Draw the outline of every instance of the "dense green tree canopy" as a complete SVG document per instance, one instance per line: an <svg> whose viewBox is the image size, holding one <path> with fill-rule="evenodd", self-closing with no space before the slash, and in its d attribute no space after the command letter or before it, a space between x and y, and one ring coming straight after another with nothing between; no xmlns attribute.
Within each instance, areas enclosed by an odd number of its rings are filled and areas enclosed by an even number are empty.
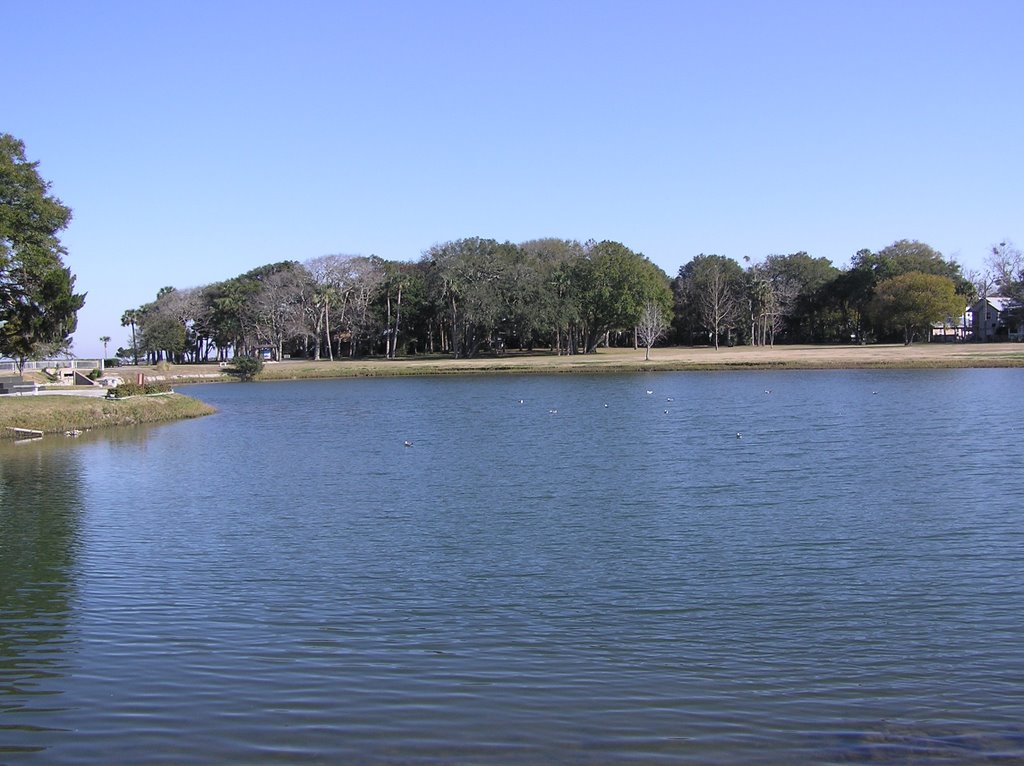
<svg viewBox="0 0 1024 766"><path fill-rule="evenodd" d="M689 342L709 342L718 349L723 334L730 339L732 331L742 320L744 280L743 270L735 260L716 254L706 255L701 253L681 268L674 283L677 317L677 326L683 334L689 336Z"/></svg>
<svg viewBox="0 0 1024 766"><path fill-rule="evenodd" d="M821 288L835 278L839 271L828 258L814 258L805 252L801 251L790 255L770 255L765 258L764 266L771 272L778 275L797 286L800 295L808 295Z"/></svg>
<svg viewBox="0 0 1024 766"><path fill-rule="evenodd" d="M875 284L893 277L912 272L936 275L946 277L953 282L956 290L963 295L970 297L973 293L973 285L963 275L960 265L955 261L944 258L941 253L924 243L914 240L903 239L896 242L874 253L862 249L854 258L852 265L853 269L866 269L874 275Z"/></svg>
<svg viewBox="0 0 1024 766"><path fill-rule="evenodd" d="M490 341L504 314L510 267L514 260L508 251L512 246L507 243L503 245L492 239L473 237L446 243L432 248L427 254L433 278L431 282L435 299L443 307L447 322L445 329L454 356L465 357L474 356L484 344Z"/></svg>
<svg viewBox="0 0 1024 766"><path fill-rule="evenodd" d="M890 326L902 331L905 344L910 345L916 336L927 337L932 323L943 321L962 312L964 307L961 296L957 295L953 281L948 277L917 272L908 272L883 281L877 286L872 311L875 320L881 327Z"/></svg>
<svg viewBox="0 0 1024 766"><path fill-rule="evenodd" d="M754 343L774 342L776 338L790 342L804 342L820 340L828 333L824 326L828 320L827 313L820 310L822 294L841 272L826 258L813 258L804 251L788 255L769 255L762 264L755 264L748 269L748 279L751 337Z"/></svg>
<svg viewBox="0 0 1024 766"><path fill-rule="evenodd" d="M77 312L84 303L84 295L74 294L75 278L62 262L65 251L57 235L70 223L72 211L49 193L49 185L38 173L38 163L26 160L23 142L7 134L0 134L0 355L12 357L23 365L24 361L66 347L76 326Z"/></svg>
<svg viewBox="0 0 1024 766"><path fill-rule="evenodd" d="M636 325L647 302L652 301L666 309L671 305L671 293L667 276L646 258L618 242L604 241L590 247L584 257L576 262L574 277L579 304L579 312L584 331L584 347L587 352L594 352L603 334L613 329L631 328Z"/></svg>

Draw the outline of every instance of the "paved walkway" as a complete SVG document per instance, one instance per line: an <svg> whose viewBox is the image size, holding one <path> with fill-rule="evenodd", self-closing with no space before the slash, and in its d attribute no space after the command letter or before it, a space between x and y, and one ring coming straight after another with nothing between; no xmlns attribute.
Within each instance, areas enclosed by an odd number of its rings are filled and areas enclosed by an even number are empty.
<svg viewBox="0 0 1024 766"><path fill-rule="evenodd" d="M60 389L48 389L40 388L35 391L20 392L5 394L0 394L0 396L14 397L27 396L78 396L100 398L105 397L109 389L99 386L94 387L84 387Z"/></svg>

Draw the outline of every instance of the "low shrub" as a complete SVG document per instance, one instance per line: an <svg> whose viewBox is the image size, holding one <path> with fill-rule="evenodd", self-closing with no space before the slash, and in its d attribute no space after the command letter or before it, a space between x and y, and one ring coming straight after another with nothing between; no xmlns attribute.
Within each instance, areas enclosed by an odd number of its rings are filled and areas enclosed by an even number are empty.
<svg viewBox="0 0 1024 766"><path fill-rule="evenodd" d="M262 359L258 357L248 356L242 356L234 358L232 367L227 368L228 373L235 376L244 381L251 381L262 372L264 364Z"/></svg>
<svg viewBox="0 0 1024 766"><path fill-rule="evenodd" d="M107 394L109 398L125 398L133 396L162 393L168 392L169 388L168 384L157 382L140 384L133 382L122 382L121 384L109 390Z"/></svg>

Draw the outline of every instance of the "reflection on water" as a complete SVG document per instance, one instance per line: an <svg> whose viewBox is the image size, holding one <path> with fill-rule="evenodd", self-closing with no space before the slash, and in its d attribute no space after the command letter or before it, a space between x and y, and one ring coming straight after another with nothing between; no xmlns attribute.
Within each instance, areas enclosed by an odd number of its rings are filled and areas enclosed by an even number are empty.
<svg viewBox="0 0 1024 766"><path fill-rule="evenodd" d="M79 455L72 447L41 443L27 444L0 444L0 715L0 754L42 749L39 718L60 711L60 677L67 672L72 642L68 635L76 556L80 543L80 518L82 507Z"/></svg>
<svg viewBox="0 0 1024 766"><path fill-rule="evenodd" d="M5 690L2 742L19 749L17 761L51 763L682 763L972 763L1024 759L1020 678L1024 676L1024 522L1018 508L1024 447L1004 403L1020 395L1024 370L682 374L294 382L193 389L219 408L216 416L134 432L123 431L3 456L3 531L22 535L2 563L20 579L4 596L22 617L4 624ZM73 500L44 514L13 517L7 501L60 489Z"/></svg>

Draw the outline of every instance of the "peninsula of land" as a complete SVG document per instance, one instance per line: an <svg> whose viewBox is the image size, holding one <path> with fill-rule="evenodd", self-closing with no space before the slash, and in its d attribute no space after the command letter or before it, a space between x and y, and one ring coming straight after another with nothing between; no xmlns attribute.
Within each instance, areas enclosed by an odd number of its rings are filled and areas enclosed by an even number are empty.
<svg viewBox="0 0 1024 766"><path fill-rule="evenodd" d="M140 396L123 399L109 399L100 397L50 394L7 396L0 397L0 438L14 439L45 434L69 434L76 435L89 430L114 426L129 426L172 421L203 416L215 412L214 408L196 399L175 393L151 396Z"/></svg>

